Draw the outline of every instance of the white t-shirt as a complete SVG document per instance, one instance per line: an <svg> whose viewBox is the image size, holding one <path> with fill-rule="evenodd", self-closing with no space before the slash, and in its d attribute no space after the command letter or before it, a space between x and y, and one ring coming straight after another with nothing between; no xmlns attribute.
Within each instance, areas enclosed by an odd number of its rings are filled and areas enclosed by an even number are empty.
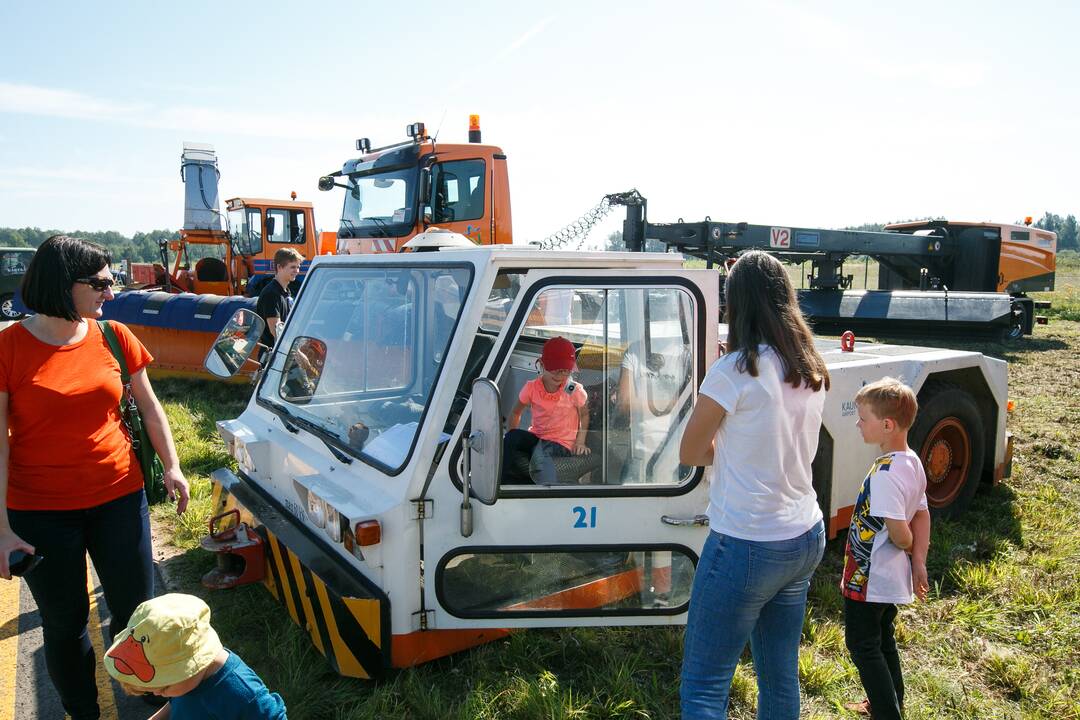
<svg viewBox="0 0 1080 720"><path fill-rule="evenodd" d="M721 405L727 413L715 436L715 456L711 471L710 503L707 512L712 530L742 539L757 541L774 541L794 538L808 531L822 519L812 482L811 464L816 452L826 393L824 389L816 392L805 386L794 388L783 380L783 362L770 346L762 345L759 349L758 378L736 369L737 352L722 356L710 367L699 391Z"/></svg>
<svg viewBox="0 0 1080 720"><path fill-rule="evenodd" d="M865 478L854 507L845 550L845 562L841 585L843 596L859 601L904 604L914 602L910 559L906 551L890 542L885 518L910 522L918 510L928 509L925 495L926 479L922 464L917 454L909 449L904 452L889 453L876 459Z"/></svg>

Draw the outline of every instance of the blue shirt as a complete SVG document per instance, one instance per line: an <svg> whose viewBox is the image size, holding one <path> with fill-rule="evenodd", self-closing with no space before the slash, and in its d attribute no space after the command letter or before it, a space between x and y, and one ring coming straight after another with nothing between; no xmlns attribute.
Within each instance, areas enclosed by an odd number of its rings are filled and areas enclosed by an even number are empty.
<svg viewBox="0 0 1080 720"><path fill-rule="evenodd" d="M271 693L259 677L235 654L231 652L224 666L188 693L170 700L170 713L172 720L287 720L286 707L279 694Z"/></svg>

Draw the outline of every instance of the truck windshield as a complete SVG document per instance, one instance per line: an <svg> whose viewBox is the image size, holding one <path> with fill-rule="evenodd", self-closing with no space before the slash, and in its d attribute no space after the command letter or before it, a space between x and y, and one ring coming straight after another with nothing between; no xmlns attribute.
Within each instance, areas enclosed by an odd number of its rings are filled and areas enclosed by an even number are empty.
<svg viewBox="0 0 1080 720"><path fill-rule="evenodd" d="M416 192L419 180L419 171L415 166L384 171L380 173L350 175L338 235L343 238L384 237L401 237L409 234L415 222L416 202Z"/></svg>
<svg viewBox="0 0 1080 720"><path fill-rule="evenodd" d="M394 474L401 469L408 460L468 289L472 271L468 267L443 265L422 267L317 267L307 279L301 299L289 320L259 391L259 398L339 449Z"/></svg>

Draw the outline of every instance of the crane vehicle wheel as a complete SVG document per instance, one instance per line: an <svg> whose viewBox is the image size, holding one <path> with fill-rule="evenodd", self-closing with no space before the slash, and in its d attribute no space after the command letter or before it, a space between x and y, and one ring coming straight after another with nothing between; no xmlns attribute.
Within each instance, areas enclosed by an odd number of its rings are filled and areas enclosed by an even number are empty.
<svg viewBox="0 0 1080 720"><path fill-rule="evenodd" d="M0 296L0 320L9 321L17 321L24 317L23 313L19 312L15 307L13 294L8 293Z"/></svg>
<svg viewBox="0 0 1080 720"><path fill-rule="evenodd" d="M909 445L920 455L927 478L926 496L932 515L936 517L957 517L966 509L978 488L984 462L985 439L983 422L977 404L969 392L951 383L930 380L919 393L919 410L909 434Z"/></svg>

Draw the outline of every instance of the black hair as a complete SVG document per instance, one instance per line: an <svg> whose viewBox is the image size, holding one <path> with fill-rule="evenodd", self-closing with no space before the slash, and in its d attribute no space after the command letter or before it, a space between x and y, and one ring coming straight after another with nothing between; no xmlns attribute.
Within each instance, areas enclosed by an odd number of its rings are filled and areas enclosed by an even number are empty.
<svg viewBox="0 0 1080 720"><path fill-rule="evenodd" d="M80 317L75 307L72 292L72 288L76 280L92 276L111 264L111 257L107 249L97 244L77 238L63 235L53 235L43 242L36 252L22 281L21 292L23 303L35 313L79 322Z"/></svg>
<svg viewBox="0 0 1080 720"><path fill-rule="evenodd" d="M781 262L765 252L751 251L741 256L729 271L725 286L727 322L729 326L728 351L738 353L736 369L756 377L759 344L771 346L781 359L784 370L784 381L795 387L805 385L816 391L830 388L830 378L824 361L814 346L812 334L800 310L792 284Z"/></svg>

